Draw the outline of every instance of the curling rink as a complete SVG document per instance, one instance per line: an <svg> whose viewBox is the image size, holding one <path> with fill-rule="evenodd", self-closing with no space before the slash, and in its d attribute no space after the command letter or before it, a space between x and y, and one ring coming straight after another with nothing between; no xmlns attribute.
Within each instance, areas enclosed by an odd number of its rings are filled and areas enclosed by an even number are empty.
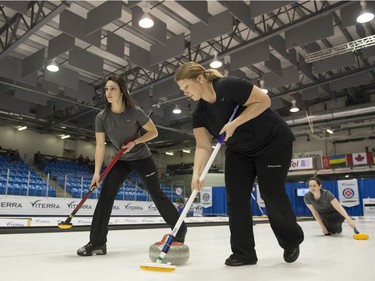
<svg viewBox="0 0 375 281"><path fill-rule="evenodd" d="M231 253L229 246L229 230L228 225L189 227L185 243L190 249L190 257L188 262L178 266L174 272L147 271L139 268L142 263L150 261L148 257L150 245L161 239L163 235L169 232L168 228L112 230L108 233L108 255L100 256L81 257L76 255L76 250L88 242L88 231L71 232L67 231L44 233L0 234L0 257L1 281L32 281L103 280L107 281L122 280L148 281L153 280L173 281L186 280L219 280L228 281L235 280L316 281L335 280L339 281L374 280L375 272L375 218L356 219L357 228L362 233L370 234L369 240L353 240L353 231L345 222L343 226L343 234L325 237L316 221L300 221L305 234L305 240L300 246L301 254L296 263L288 264L283 261L283 251L278 245L268 223L261 223L254 226L258 264L238 267L229 267L224 265L224 261Z"/></svg>

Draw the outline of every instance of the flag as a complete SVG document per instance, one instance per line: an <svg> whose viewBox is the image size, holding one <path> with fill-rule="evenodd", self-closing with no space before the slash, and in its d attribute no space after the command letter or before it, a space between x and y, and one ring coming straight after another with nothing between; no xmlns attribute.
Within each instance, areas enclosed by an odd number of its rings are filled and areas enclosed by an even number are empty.
<svg viewBox="0 0 375 281"><path fill-rule="evenodd" d="M375 152L373 149L373 152L367 152L368 165L369 164L374 164L375 162Z"/></svg>
<svg viewBox="0 0 375 281"><path fill-rule="evenodd" d="M329 156L329 163L332 168L346 167L346 158L345 154L342 154L340 155Z"/></svg>
<svg viewBox="0 0 375 281"><path fill-rule="evenodd" d="M371 152L358 152L360 153L346 154L347 165L349 166L358 165L372 165L374 162L373 153Z"/></svg>
<svg viewBox="0 0 375 281"><path fill-rule="evenodd" d="M329 160L329 157L327 156L322 156L321 158L322 168L325 169L329 169L331 168Z"/></svg>
<svg viewBox="0 0 375 281"><path fill-rule="evenodd" d="M353 161L353 165L364 165L368 164L368 161L366 152L361 152L359 153L353 153L352 156Z"/></svg>

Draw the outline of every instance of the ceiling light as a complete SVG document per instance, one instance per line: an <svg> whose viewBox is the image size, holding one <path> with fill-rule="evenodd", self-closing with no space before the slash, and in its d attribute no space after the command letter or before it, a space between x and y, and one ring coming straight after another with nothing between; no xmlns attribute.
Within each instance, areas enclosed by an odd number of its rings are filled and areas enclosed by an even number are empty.
<svg viewBox="0 0 375 281"><path fill-rule="evenodd" d="M62 139L70 138L70 135L65 135L61 136L61 140Z"/></svg>
<svg viewBox="0 0 375 281"><path fill-rule="evenodd" d="M326 129L326 132L330 134L334 134L334 132L330 129Z"/></svg>
<svg viewBox="0 0 375 281"><path fill-rule="evenodd" d="M217 57L218 53L216 51L214 54L214 57L211 63L210 62L210 67L216 69L216 68L220 68L222 66L222 62L220 60L219 61Z"/></svg>
<svg viewBox="0 0 375 281"><path fill-rule="evenodd" d="M268 91L264 86L265 83L263 79L262 78L259 82L261 91L266 94L268 93Z"/></svg>
<svg viewBox="0 0 375 281"><path fill-rule="evenodd" d="M291 103L292 101L292 107L290 108L290 112L293 112L294 113L299 111L300 110L296 105L296 100L292 100Z"/></svg>
<svg viewBox="0 0 375 281"><path fill-rule="evenodd" d="M360 3L360 4L362 8L360 13L357 18L357 22L360 23L365 23L370 21L374 19L374 14L366 8L367 5L365 1L363 0L361 0Z"/></svg>
<svg viewBox="0 0 375 281"><path fill-rule="evenodd" d="M172 152L165 152L166 156L167 155L173 156L175 154Z"/></svg>
<svg viewBox="0 0 375 281"><path fill-rule="evenodd" d="M173 110L173 113L176 114L180 114L182 112L178 105L177 104Z"/></svg>
<svg viewBox="0 0 375 281"><path fill-rule="evenodd" d="M150 16L149 13L150 9L148 5L147 0L144 8L142 8L142 9L144 13L140 20L139 21L139 26L143 28L150 28L154 26L154 22Z"/></svg>
<svg viewBox="0 0 375 281"><path fill-rule="evenodd" d="M192 152L188 149L183 149L182 151L185 153L190 153Z"/></svg>
<svg viewBox="0 0 375 281"><path fill-rule="evenodd" d="M55 72L59 71L59 67L56 62L55 59L52 59L48 65L47 66L47 70L49 70L51 72Z"/></svg>
<svg viewBox="0 0 375 281"><path fill-rule="evenodd" d="M18 131L21 131L27 129L27 126L22 126L18 128Z"/></svg>

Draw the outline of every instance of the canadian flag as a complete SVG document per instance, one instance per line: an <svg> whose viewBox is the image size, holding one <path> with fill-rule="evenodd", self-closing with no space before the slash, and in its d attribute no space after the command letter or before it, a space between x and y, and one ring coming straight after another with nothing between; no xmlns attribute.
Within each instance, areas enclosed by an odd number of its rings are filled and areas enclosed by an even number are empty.
<svg viewBox="0 0 375 281"><path fill-rule="evenodd" d="M353 161L353 165L359 165L368 164L366 152L362 152L358 153L353 153L352 156Z"/></svg>

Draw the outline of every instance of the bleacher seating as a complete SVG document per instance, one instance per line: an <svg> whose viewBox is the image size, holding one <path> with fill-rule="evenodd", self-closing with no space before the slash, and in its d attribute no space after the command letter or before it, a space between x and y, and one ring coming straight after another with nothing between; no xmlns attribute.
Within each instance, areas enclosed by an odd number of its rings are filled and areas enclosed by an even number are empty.
<svg viewBox="0 0 375 281"><path fill-rule="evenodd" d="M43 196L56 197L56 191L54 187L48 186L47 182L39 175L29 166L25 164L22 160L16 163L12 162L10 155L0 155L0 194L15 195Z"/></svg>
<svg viewBox="0 0 375 281"><path fill-rule="evenodd" d="M51 186L38 174L32 168L21 161L18 163L12 163L10 156L4 155L0 155L0 194L30 196L45 196L56 197L56 192L55 188ZM46 160L43 172L56 181L58 185L74 198L82 198L89 190L92 177L92 173L87 166L83 165L71 160L60 160L54 161L50 160ZM131 173L127 179L121 186L116 196L116 200L150 201L151 199L143 182L136 173ZM171 187L163 183L161 185L162 191L169 197L171 201L175 201L177 196ZM90 199L98 199L101 190L101 186L91 194Z"/></svg>

